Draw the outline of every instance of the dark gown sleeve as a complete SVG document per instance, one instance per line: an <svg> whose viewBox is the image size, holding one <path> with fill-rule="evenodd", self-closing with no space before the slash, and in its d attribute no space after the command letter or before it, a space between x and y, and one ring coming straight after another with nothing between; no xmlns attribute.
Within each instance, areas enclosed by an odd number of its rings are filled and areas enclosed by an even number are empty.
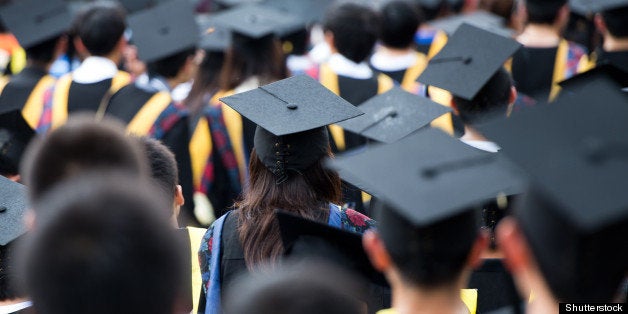
<svg viewBox="0 0 628 314"><path fill-rule="evenodd" d="M185 201L183 209L188 217L198 224L194 215L194 204L193 195L194 193L193 180L189 147L189 142L190 138L188 126L188 117L186 116L178 120L164 136L161 140L175 154L179 175L179 182L182 188Z"/></svg>

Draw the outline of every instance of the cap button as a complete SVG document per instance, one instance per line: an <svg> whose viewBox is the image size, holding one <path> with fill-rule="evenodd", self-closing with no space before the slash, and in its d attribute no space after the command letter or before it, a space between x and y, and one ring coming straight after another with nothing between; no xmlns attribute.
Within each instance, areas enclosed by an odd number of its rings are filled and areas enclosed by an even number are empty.
<svg viewBox="0 0 628 314"><path fill-rule="evenodd" d="M288 103L287 108L291 110L295 110L299 107L298 106L293 104L289 104Z"/></svg>
<svg viewBox="0 0 628 314"><path fill-rule="evenodd" d="M0 213L3 213L7 211L7 207L4 206L0 206Z"/></svg>

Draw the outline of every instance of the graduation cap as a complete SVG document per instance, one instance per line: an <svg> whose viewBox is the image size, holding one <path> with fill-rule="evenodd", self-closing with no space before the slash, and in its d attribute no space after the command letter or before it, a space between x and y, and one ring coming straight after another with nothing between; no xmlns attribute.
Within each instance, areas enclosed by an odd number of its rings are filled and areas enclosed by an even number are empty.
<svg viewBox="0 0 628 314"><path fill-rule="evenodd" d="M180 0L173 0L153 8L139 12L129 17L129 25L133 32L133 38L134 42L138 48L138 52L140 59L147 63L165 58L173 55L188 48L196 47L199 39L198 32L198 27L195 22L192 4L188 1Z"/></svg>
<svg viewBox="0 0 628 314"><path fill-rule="evenodd" d="M364 115L338 123L343 128L354 133L362 135L380 142L391 143L396 141L406 136L427 125L433 120L446 113L451 111L451 109L434 102L427 98L417 96L413 94L409 93L398 87L397 86L385 93L373 97L357 107L364 112Z"/></svg>
<svg viewBox="0 0 628 314"><path fill-rule="evenodd" d="M250 38L257 39L274 34L279 37L286 35L303 28L304 22L296 17L261 5L253 4L239 6L216 14L211 17L212 23L231 29L234 33L242 35Z"/></svg>
<svg viewBox="0 0 628 314"><path fill-rule="evenodd" d="M537 107L514 116L507 120L501 120L479 127L482 133L499 144L507 155L529 173L532 179L531 188L520 207L515 212L545 278L558 299L573 302L609 302L626 272L628 263L628 251L620 248L625 247L628 236L628 194L624 192L628 179L628 140L624 135L628 130L625 119L628 115L625 96L607 79L600 79L583 86L579 92L560 99L550 105Z"/></svg>
<svg viewBox="0 0 628 314"><path fill-rule="evenodd" d="M232 35L230 30L224 27L219 26L211 22L211 18L207 17L200 17L200 15L197 19L197 23L199 28L201 38L199 44L199 48L209 51L225 52L231 45L232 41Z"/></svg>
<svg viewBox="0 0 628 314"><path fill-rule="evenodd" d="M0 175L0 246L6 246L23 234L26 233L26 227L24 224L24 214L27 208L27 192L25 187L21 184L12 181Z"/></svg>
<svg viewBox="0 0 628 314"><path fill-rule="evenodd" d="M340 156L328 163L331 168L337 170L343 179L387 203L414 225L418 227L425 226L465 210L472 205L478 205L501 194L511 195L520 192L523 184L521 174L499 154L490 153L476 149L436 129L424 129L395 143L373 147L360 154L349 156Z"/></svg>
<svg viewBox="0 0 628 314"><path fill-rule="evenodd" d="M522 45L513 40L465 23L460 26L448 41L441 51L429 61L428 66L416 81L444 89L455 95L471 101L475 96L496 72L501 68L505 61L513 55Z"/></svg>
<svg viewBox="0 0 628 314"><path fill-rule="evenodd" d="M254 144L258 157L278 178L278 183L286 179L286 170L304 170L327 153L329 143L328 132L325 126L364 114L355 107L323 86L317 81L305 75L299 75L259 87L259 88L220 99L221 101L258 125L255 135Z"/></svg>
<svg viewBox="0 0 628 314"><path fill-rule="evenodd" d="M128 13L134 13L157 6L160 3L166 2L170 0L118 0Z"/></svg>
<svg viewBox="0 0 628 314"><path fill-rule="evenodd" d="M17 173L21 159L26 148L30 141L35 135L34 131L25 120L19 110L11 110L11 111L0 113L0 162L4 164L3 168L11 169Z"/></svg>
<svg viewBox="0 0 628 314"><path fill-rule="evenodd" d="M241 5L252 4L264 2L264 0L216 0L215 2L219 4L230 8L233 7Z"/></svg>
<svg viewBox="0 0 628 314"><path fill-rule="evenodd" d="M599 12L616 9L624 7L628 7L628 1L624 0L571 0L569 3L579 11L585 10L588 12Z"/></svg>
<svg viewBox="0 0 628 314"><path fill-rule="evenodd" d="M593 82L601 80L609 80L617 84L617 89L628 87L628 72L607 62L606 64L599 65L588 71L576 75L559 83L562 88L562 93L572 93L580 91L585 86Z"/></svg>
<svg viewBox="0 0 628 314"><path fill-rule="evenodd" d="M62 34L69 29L72 19L70 12L65 2L61 0L48 0L44 1L36 0L19 0L11 3L0 8L0 18L19 41L20 45L25 48L30 48L47 40L53 38Z"/></svg>
<svg viewBox="0 0 628 314"><path fill-rule="evenodd" d="M354 271L369 279L369 281L382 286L388 286L387 282L383 275L373 268L362 246L362 237L360 234L347 231L281 211L276 211L276 218L279 224L280 232L286 256L293 258L314 258L325 259Z"/></svg>
<svg viewBox="0 0 628 314"><path fill-rule="evenodd" d="M327 10L336 0L301 0L297 1L291 0L267 0L262 4L265 6L270 7L278 11L290 14L297 17L308 24L322 21Z"/></svg>
<svg viewBox="0 0 628 314"><path fill-rule="evenodd" d="M430 26L442 30L449 35L453 34L462 24L466 23L477 27L497 34L506 37L510 37L514 34L514 30L506 26L504 18L486 11L475 11L471 13L461 14L446 17L430 22Z"/></svg>

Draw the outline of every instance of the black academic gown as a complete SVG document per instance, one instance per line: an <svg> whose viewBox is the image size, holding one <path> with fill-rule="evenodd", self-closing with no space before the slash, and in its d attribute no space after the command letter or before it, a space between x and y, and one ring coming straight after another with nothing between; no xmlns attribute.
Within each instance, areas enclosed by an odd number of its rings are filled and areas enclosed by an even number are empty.
<svg viewBox="0 0 628 314"><path fill-rule="evenodd" d="M192 171L190 158L189 143L190 138L188 126L188 116L181 118L158 139L174 153L176 158L179 175L179 182L182 187L185 202L184 209L191 218L195 217L193 212L194 208L193 196L194 190L192 178ZM128 125L137 114L157 92L155 91L148 91L139 87L134 84L130 84L122 88L113 95L110 99L105 114L119 119L124 123Z"/></svg>
<svg viewBox="0 0 628 314"><path fill-rule="evenodd" d="M546 101L549 97L551 91L556 57L558 49L557 47L543 48L535 48L523 47L512 57L512 75L517 87L517 91L533 98L540 102Z"/></svg>
<svg viewBox="0 0 628 314"><path fill-rule="evenodd" d="M18 74L12 77L0 94L0 112L5 112L13 110L20 110L23 108L35 87L43 77L47 75L46 71L35 67L30 66L25 68Z"/></svg>
<svg viewBox="0 0 628 314"><path fill-rule="evenodd" d="M513 279L502 263L501 259L485 259L481 267L473 271L467 288L478 289L477 313L484 313L496 310L501 308L520 304L522 301L517 292Z"/></svg>

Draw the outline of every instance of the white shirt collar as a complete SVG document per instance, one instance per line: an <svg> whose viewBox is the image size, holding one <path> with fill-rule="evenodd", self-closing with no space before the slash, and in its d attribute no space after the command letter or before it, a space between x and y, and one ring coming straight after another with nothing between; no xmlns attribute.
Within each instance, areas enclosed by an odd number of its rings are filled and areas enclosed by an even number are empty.
<svg viewBox="0 0 628 314"><path fill-rule="evenodd" d="M107 58L95 56L90 56L84 60L81 64L72 74L73 81L83 84L90 84L113 78L118 73L118 68L114 62Z"/></svg>
<svg viewBox="0 0 628 314"><path fill-rule="evenodd" d="M490 141L474 140L469 140L461 139L464 143L471 146L481 150L493 153L499 152L498 151L502 148L499 146L495 143Z"/></svg>
<svg viewBox="0 0 628 314"><path fill-rule="evenodd" d="M368 79L373 76L373 72L369 66L364 62L358 64L346 58L340 54L336 53L329 58L328 63L329 67L338 75L340 75L356 79Z"/></svg>
<svg viewBox="0 0 628 314"><path fill-rule="evenodd" d="M414 65L417 61L417 53L412 51L407 52L406 54L394 56L384 53L380 51L372 55L370 62L373 66L375 68L382 71L386 71L390 72L404 70L409 68Z"/></svg>

